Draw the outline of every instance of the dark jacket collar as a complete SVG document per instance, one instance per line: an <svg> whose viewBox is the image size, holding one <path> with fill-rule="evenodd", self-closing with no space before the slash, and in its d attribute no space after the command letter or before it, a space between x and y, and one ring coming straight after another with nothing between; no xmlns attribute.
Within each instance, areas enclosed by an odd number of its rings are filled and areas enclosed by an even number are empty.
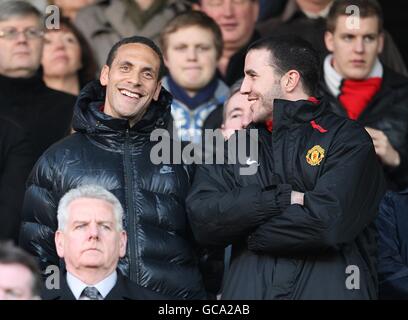
<svg viewBox="0 0 408 320"><path fill-rule="evenodd" d="M151 132L157 128L166 128L167 124L171 120L170 108L172 100L171 94L162 88L158 101L152 101L147 111L141 120L130 129L128 120L114 118L100 111L105 101L105 88L101 86L100 82L96 80L88 84L79 94L74 110L73 126L74 130L88 135L100 143L113 148L117 148L119 144L124 143L125 137L125 132L129 132L131 140L139 140L143 137L148 138Z"/></svg>
<svg viewBox="0 0 408 320"><path fill-rule="evenodd" d="M128 287L127 282L128 280L123 276L119 270L117 272L117 282L105 298L104 300L131 300L139 298L135 291ZM66 273L64 272L60 278L60 288L48 290L49 289L44 289L42 296L43 300L77 300L68 285L66 278Z"/></svg>
<svg viewBox="0 0 408 320"><path fill-rule="evenodd" d="M305 123L315 119L321 115L324 112L326 104L324 98L318 98L319 102L317 105L313 102L305 100L291 101L281 99L277 99L274 101L273 118L273 130L277 130L282 127L289 127L293 125Z"/></svg>

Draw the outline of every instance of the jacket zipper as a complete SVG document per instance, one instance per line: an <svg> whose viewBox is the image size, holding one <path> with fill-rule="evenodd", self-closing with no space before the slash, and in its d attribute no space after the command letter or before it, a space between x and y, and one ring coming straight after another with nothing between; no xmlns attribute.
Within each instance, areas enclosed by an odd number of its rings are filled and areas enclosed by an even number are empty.
<svg viewBox="0 0 408 320"><path fill-rule="evenodd" d="M130 147L129 142L130 140L129 129L126 129L126 135L124 149L125 184L126 190L126 201L128 205L128 210L127 214L128 218L128 226L129 258L129 277L130 279L139 283L139 264L137 260L137 256L139 251L138 240L138 220L137 213L134 212L133 193L133 175L131 161ZM135 276L134 271L137 271Z"/></svg>

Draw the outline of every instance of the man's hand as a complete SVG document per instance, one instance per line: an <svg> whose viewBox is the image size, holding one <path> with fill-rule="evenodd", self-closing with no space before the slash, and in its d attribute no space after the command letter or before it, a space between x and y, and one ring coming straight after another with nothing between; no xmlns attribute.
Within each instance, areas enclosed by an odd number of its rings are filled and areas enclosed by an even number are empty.
<svg viewBox="0 0 408 320"><path fill-rule="evenodd" d="M291 204L296 204L303 205L304 203L304 193L295 191L292 191L291 194Z"/></svg>
<svg viewBox="0 0 408 320"><path fill-rule="evenodd" d="M365 127L366 130L372 138L376 153L384 164L393 167L398 167L400 164L400 158L399 154L392 146L389 141L387 136L385 135L383 131L375 129L369 127Z"/></svg>

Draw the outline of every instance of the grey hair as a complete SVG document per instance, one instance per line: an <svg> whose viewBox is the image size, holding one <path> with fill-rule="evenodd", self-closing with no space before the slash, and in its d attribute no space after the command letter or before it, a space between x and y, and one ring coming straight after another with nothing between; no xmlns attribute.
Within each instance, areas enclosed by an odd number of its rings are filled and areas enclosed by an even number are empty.
<svg viewBox="0 0 408 320"><path fill-rule="evenodd" d="M122 221L124 212L121 204L114 194L102 187L97 185L83 185L69 191L61 198L58 207L58 213L57 217L58 221L58 230L65 230L66 225L68 220L68 206L75 200L82 198L87 198L103 200L111 204L112 204L115 218L116 222L116 227L117 231L123 231L123 221Z"/></svg>
<svg viewBox="0 0 408 320"><path fill-rule="evenodd" d="M12 0L14 1L10 1L0 2L0 22L9 20L10 18L17 17L24 17L33 15L37 17L39 21L41 26L44 27L44 18L42 14L36 7L29 3L25 1L18 1Z"/></svg>
<svg viewBox="0 0 408 320"><path fill-rule="evenodd" d="M238 80L230 87L229 95L225 101L223 105L223 119L222 123L225 123L227 114L227 109L226 107L230 100L235 94L239 92L242 85L244 79L242 78Z"/></svg>

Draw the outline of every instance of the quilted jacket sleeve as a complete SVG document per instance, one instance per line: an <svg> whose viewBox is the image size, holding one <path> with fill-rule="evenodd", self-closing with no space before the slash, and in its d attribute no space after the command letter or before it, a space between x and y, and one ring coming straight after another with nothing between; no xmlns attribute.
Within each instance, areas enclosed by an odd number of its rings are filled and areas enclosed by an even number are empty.
<svg viewBox="0 0 408 320"><path fill-rule="evenodd" d="M23 220L20 232L20 246L37 258L43 271L50 265L59 265L59 259L56 253L54 238L54 234L57 228L57 213L58 199L54 193L53 186L53 182L55 179L53 168L50 164L48 157L42 156L33 169L28 180L23 206Z"/></svg>
<svg viewBox="0 0 408 320"><path fill-rule="evenodd" d="M291 189L289 185L282 185L272 190L264 190L258 185L239 186L235 184L232 174L228 165L199 165L196 170L194 182L186 202L190 221L195 237L200 244L207 245L226 246L243 237L248 235L253 229L267 220L270 215L280 212L282 207L286 207L290 201L290 195Z"/></svg>

